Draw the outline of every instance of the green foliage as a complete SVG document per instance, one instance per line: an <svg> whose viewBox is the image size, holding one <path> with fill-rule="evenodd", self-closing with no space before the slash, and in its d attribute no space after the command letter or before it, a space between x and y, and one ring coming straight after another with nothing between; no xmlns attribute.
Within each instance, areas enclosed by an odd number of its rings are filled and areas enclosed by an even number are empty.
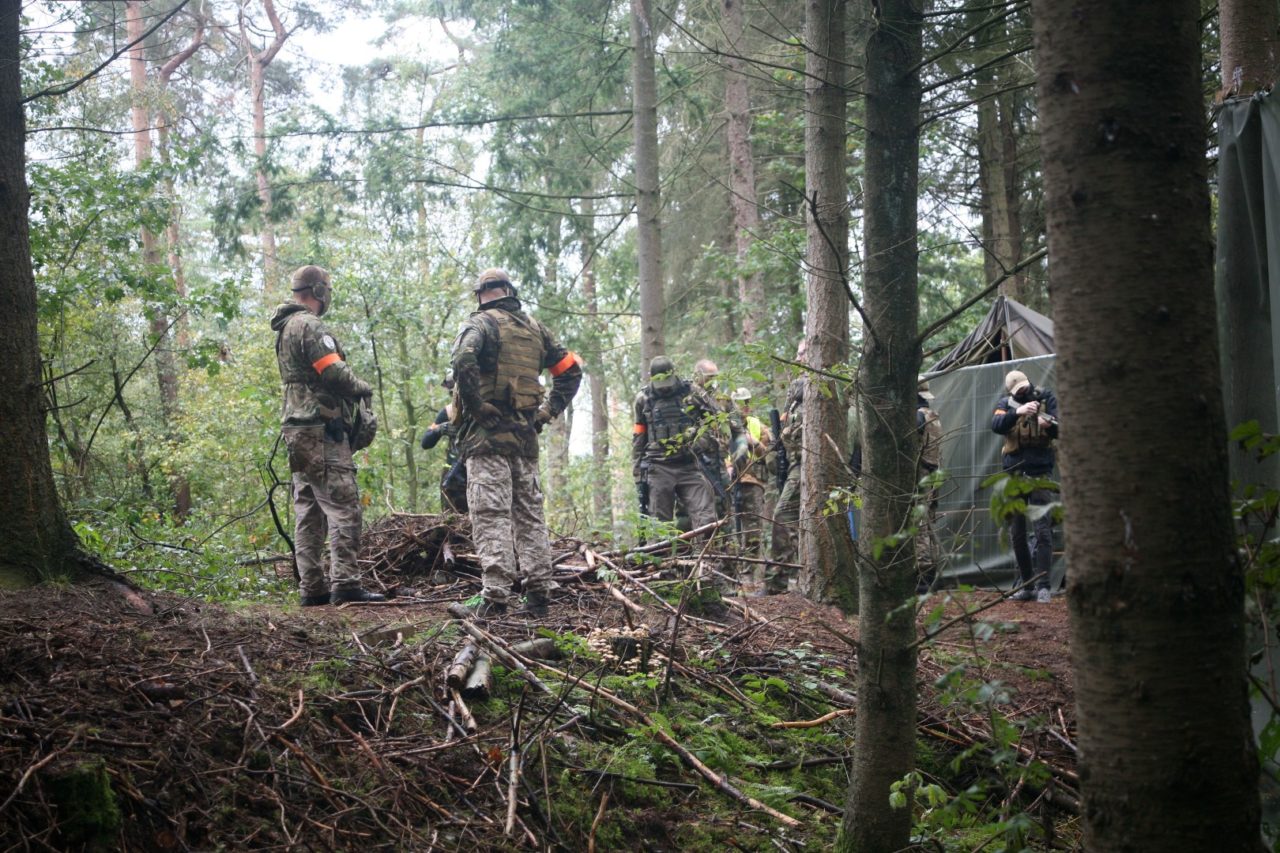
<svg viewBox="0 0 1280 853"><path fill-rule="evenodd" d="M115 838L123 819L105 762L99 759L93 762L80 764L51 774L45 783L53 804L57 807L59 829L66 842L72 845L87 845L88 849L107 849Z"/></svg>

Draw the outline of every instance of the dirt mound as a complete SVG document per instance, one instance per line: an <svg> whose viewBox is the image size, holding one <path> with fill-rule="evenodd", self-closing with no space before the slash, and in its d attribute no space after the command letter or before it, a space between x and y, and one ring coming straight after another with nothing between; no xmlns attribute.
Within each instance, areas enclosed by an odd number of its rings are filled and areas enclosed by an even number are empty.
<svg viewBox="0 0 1280 853"><path fill-rule="evenodd" d="M856 626L835 611L787 594L720 609L665 561L639 566L581 544L560 543L552 614L540 630L517 618L465 625L447 616L447 605L478 593L468 541L455 525L418 516L392 518L368 535L365 554L381 584L417 586L413 597L384 605L231 609L150 593L145 611L109 584L0 594L0 793L0 845L68 849L258 849L274 847L397 849L797 849L830 844L839 819L853 729ZM1044 761L1055 785L1029 785L1014 796L1038 798L1056 785L1055 803L1070 808L1073 768L1064 604L1018 605L980 594L949 602L927 626L935 627L983 605L980 616L960 619L921 651L921 733L943 759L990 739L990 713L957 698L956 671L1012 697L1002 712L1027 723L1010 745L1022 761ZM469 640L493 667L489 689L468 694L450 688L446 671ZM517 645L542 636L558 660L537 660L548 649Z"/></svg>

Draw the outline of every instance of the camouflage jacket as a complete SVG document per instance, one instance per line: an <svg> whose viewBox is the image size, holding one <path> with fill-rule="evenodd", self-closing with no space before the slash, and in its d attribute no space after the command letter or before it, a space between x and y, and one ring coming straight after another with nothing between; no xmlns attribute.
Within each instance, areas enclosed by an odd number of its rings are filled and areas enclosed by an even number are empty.
<svg viewBox="0 0 1280 853"><path fill-rule="evenodd" d="M802 453L803 413L804 409L803 402L806 379L803 375L793 380L789 387L785 407L782 414L783 428L780 437L786 449L790 468L798 471Z"/></svg>
<svg viewBox="0 0 1280 853"><path fill-rule="evenodd" d="M580 359L556 341L544 324L522 312L520 300L510 296L489 303L466 319L453 345L452 364L461 408L458 441L464 456L499 455L538 458L538 438L535 418L540 410L547 421L560 415L578 391L583 374ZM486 402L498 407L502 419L492 430L483 428L476 420L475 412ZM538 378L543 368L552 374L551 390L544 399Z"/></svg>
<svg viewBox="0 0 1280 853"><path fill-rule="evenodd" d="M306 426L321 425L336 417L341 417L349 424L354 400L371 392L371 385L357 378L345 360L345 354L337 341L318 317L299 303L285 303L276 307L270 322L271 328L277 333L276 350L283 388L282 426Z"/></svg>

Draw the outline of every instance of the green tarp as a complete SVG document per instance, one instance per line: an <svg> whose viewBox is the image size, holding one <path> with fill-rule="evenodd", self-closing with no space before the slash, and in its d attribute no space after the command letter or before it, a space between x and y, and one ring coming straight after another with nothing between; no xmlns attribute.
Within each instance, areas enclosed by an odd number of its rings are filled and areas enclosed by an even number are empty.
<svg viewBox="0 0 1280 853"><path fill-rule="evenodd" d="M1224 103L1218 116L1219 140L1216 273L1220 345L1228 429L1249 420L1257 420L1266 433L1280 432L1276 398L1280 390L1280 350L1275 337L1280 325L1280 103L1275 97L1263 94ZM1261 482L1273 487L1280 486L1280 459L1274 458L1260 464L1239 448L1232 448L1230 478L1237 483Z"/></svg>

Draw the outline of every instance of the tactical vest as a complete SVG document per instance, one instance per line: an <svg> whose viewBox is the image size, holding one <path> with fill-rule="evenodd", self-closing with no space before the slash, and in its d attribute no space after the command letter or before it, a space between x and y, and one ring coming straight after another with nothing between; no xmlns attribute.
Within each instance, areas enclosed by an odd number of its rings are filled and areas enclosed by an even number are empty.
<svg viewBox="0 0 1280 853"><path fill-rule="evenodd" d="M1052 441L1047 429L1042 429L1039 422L1039 415L1033 414L1025 414L1019 416L1015 426L1006 434L1002 448L1002 453L1006 455L1015 453L1024 448L1041 448L1048 447Z"/></svg>
<svg viewBox="0 0 1280 853"><path fill-rule="evenodd" d="M645 394L645 406L647 426L647 444L649 449L662 448L664 452L660 456L669 461L690 461L693 457L684 437L689 429L696 424L688 409L689 384L682 381L670 393L660 396L650 385Z"/></svg>
<svg viewBox="0 0 1280 853"><path fill-rule="evenodd" d="M925 417L922 429L920 459L921 467L930 472L937 470L940 465L940 453L942 437L942 428L938 414L929 407L921 407L917 410Z"/></svg>
<svg viewBox="0 0 1280 853"><path fill-rule="evenodd" d="M481 375L479 389L481 399L520 413L531 413L541 405L544 390L538 380L545 359L544 338L536 325L510 312L498 309L489 309L481 312L496 325L498 333L492 363L480 362Z"/></svg>

